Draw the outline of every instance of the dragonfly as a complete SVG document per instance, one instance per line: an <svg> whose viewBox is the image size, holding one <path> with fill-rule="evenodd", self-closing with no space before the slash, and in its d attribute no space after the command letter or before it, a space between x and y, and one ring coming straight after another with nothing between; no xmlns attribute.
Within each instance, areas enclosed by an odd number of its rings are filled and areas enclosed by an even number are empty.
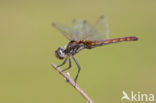
<svg viewBox="0 0 156 103"><path fill-rule="evenodd" d="M62 63L56 67L60 67L66 64L68 60L69 64L70 65L66 68L61 71L65 71L71 68L72 67L71 62L71 57L75 62L77 66L78 70L78 71L74 80L76 82L78 78L79 72L80 74L80 69L81 69L79 64L77 60L76 60L74 56L79 52L84 49L91 49L97 47L106 45L110 44L117 43L125 41L135 41L139 39L135 36L124 37L109 39L109 29L108 18L105 16L100 16L97 20L95 24L93 25L92 25L85 20L79 19L74 19L72 22L73 28L70 28L57 23L53 23L53 27L54 27L60 31L69 41L69 42L65 48L64 49L60 47L55 51L55 53L56 57L60 59L60 60L64 60L63 63Z"/></svg>

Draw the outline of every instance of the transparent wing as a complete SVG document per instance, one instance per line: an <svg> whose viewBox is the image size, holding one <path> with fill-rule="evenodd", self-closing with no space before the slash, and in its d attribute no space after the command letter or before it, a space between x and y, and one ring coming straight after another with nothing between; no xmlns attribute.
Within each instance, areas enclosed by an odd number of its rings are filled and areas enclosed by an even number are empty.
<svg viewBox="0 0 156 103"><path fill-rule="evenodd" d="M98 30L96 30L96 28L90 25L87 21L80 19L76 19L74 20L73 21L73 28L76 32L77 30L77 35L76 33L72 34L74 35L74 40L99 40L103 38L98 34Z"/></svg>
<svg viewBox="0 0 156 103"><path fill-rule="evenodd" d="M88 27L85 22L86 21L84 21L80 19L76 19L74 20L73 21L73 28L72 29L64 26L60 24L54 23L53 22L53 26L57 29L69 40L82 40L84 33L85 35L88 31L89 33Z"/></svg>
<svg viewBox="0 0 156 103"><path fill-rule="evenodd" d="M72 32L75 32L70 28L66 27L60 24L53 23L52 25L62 33L68 40L72 40L73 36L72 37Z"/></svg>
<svg viewBox="0 0 156 103"><path fill-rule="evenodd" d="M108 17L104 16L100 16L98 20L97 21L97 22L94 27L95 27L96 31L97 30L100 35L106 39L110 38L109 37L109 30Z"/></svg>
<svg viewBox="0 0 156 103"><path fill-rule="evenodd" d="M53 26L59 30L67 39L72 40L101 40L108 39L109 27L108 23L107 22L107 18L103 16L100 16L95 25L93 26L89 25L87 21L81 19L77 19L73 20L73 29L63 26L64 25L56 24L54 22Z"/></svg>
<svg viewBox="0 0 156 103"><path fill-rule="evenodd" d="M89 35L86 35L90 32L91 28L89 24L88 25L87 21L80 19L74 19L73 22L73 27L74 31L78 31L75 33L73 33L73 39L76 40L85 40L85 38Z"/></svg>
<svg viewBox="0 0 156 103"><path fill-rule="evenodd" d="M102 40L110 38L109 37L109 29L108 18L105 16L100 16L95 25L93 26L92 27L89 33L88 32L88 36L86 36L86 39L89 40Z"/></svg>

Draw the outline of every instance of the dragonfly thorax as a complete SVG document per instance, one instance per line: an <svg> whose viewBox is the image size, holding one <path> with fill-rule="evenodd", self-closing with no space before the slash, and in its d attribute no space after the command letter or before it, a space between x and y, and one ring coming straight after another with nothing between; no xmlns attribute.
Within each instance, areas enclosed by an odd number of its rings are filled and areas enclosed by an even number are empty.
<svg viewBox="0 0 156 103"><path fill-rule="evenodd" d="M64 49L59 47L55 52L56 57L60 59L64 59L65 58L65 54Z"/></svg>
<svg viewBox="0 0 156 103"><path fill-rule="evenodd" d="M64 51L65 54L69 56L74 55L80 51L80 50L84 49L84 44L80 42L74 41L70 41L72 42L69 42L65 50Z"/></svg>

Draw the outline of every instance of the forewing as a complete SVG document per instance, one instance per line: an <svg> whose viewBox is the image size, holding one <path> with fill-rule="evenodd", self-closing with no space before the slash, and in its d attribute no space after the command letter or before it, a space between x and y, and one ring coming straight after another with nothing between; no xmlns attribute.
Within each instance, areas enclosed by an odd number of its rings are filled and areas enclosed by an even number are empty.
<svg viewBox="0 0 156 103"><path fill-rule="evenodd" d="M73 28L72 29L64 26L60 24L53 23L53 26L57 29L69 40L82 40L84 34L85 34L89 31L88 28L87 24L82 20L80 19L77 19L73 20Z"/></svg>
<svg viewBox="0 0 156 103"><path fill-rule="evenodd" d="M74 35L72 35L74 31L70 28L64 26L60 24L53 23L52 25L62 33L68 40L72 40L73 36Z"/></svg>
<svg viewBox="0 0 156 103"><path fill-rule="evenodd" d="M89 25L87 21L80 19L74 19L73 22L73 29L69 28L59 24L54 23L53 26L59 30L67 39L72 40L79 40L77 41L82 40L101 40L108 39L109 27L108 23L107 22L107 17L103 16L100 16L95 25L93 26Z"/></svg>

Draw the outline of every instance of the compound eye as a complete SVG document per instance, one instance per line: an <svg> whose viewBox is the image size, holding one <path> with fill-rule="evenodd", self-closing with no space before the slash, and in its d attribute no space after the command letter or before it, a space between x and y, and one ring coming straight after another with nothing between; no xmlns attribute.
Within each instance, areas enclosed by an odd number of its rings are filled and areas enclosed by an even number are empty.
<svg viewBox="0 0 156 103"><path fill-rule="evenodd" d="M60 57L64 57L65 55L62 49L60 49L58 53L58 54Z"/></svg>
<svg viewBox="0 0 156 103"><path fill-rule="evenodd" d="M64 59L65 55L64 50L62 48L58 48L55 52L56 57L58 57L60 59Z"/></svg>
<svg viewBox="0 0 156 103"><path fill-rule="evenodd" d="M63 53L61 49L59 53L61 55L63 55Z"/></svg>

